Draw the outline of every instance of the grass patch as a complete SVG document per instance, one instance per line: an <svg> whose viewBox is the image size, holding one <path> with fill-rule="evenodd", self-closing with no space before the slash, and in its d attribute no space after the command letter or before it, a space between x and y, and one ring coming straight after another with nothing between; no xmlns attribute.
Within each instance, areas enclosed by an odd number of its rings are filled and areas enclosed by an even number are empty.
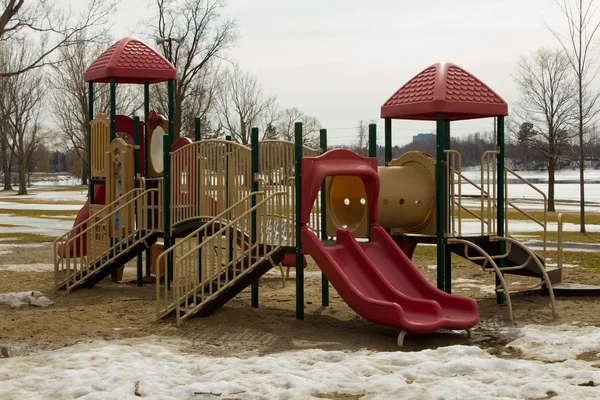
<svg viewBox="0 0 600 400"><path fill-rule="evenodd" d="M596 270L600 270L600 252L587 252L567 251L563 251L563 263L567 264L571 264L578 265L579 267ZM556 251L547 251L547 257L551 259L551 263L557 263L558 258ZM570 269L564 269L563 272L564 274L568 275Z"/></svg>
<svg viewBox="0 0 600 400"><path fill-rule="evenodd" d="M39 243L52 242L57 238L53 236L38 235L36 234L24 233L18 232L20 233L0 233L0 239L11 239L9 240L4 240L0 241L0 244L12 244L35 243Z"/></svg>
<svg viewBox="0 0 600 400"><path fill-rule="evenodd" d="M59 205L57 204L66 205L83 205L84 203L83 201L73 200L57 200L47 199L43 200L31 199L26 199L10 197L0 197L0 201L5 202L15 203L22 204L44 204Z"/></svg>
<svg viewBox="0 0 600 400"><path fill-rule="evenodd" d="M415 249L413 259L423 258L426 259L437 259L437 247L435 246L419 244Z"/></svg>
<svg viewBox="0 0 600 400"><path fill-rule="evenodd" d="M585 233L577 232L563 232L563 242L586 243L600 243L600 232L589 232ZM534 232L521 232L513 234L517 238L523 238L527 240L539 240L541 241L543 237L542 232L536 231ZM557 232L552 231L548 231L546 235L548 241L557 241Z"/></svg>
<svg viewBox="0 0 600 400"><path fill-rule="evenodd" d="M57 217L63 217L66 219L70 219L74 218L78 214L79 210L26 210L4 209L0 209L0 215L4 214L17 216L22 217L40 218Z"/></svg>

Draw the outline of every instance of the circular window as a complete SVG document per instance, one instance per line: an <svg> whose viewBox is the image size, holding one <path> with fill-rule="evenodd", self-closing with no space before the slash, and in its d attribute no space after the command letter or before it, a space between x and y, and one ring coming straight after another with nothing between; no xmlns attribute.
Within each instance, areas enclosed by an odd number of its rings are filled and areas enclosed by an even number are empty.
<svg viewBox="0 0 600 400"><path fill-rule="evenodd" d="M329 200L332 216L338 227L342 227L347 229L351 232L359 228L367 213L365 189L361 179L356 176L335 176L331 183L329 195Z"/></svg>
<svg viewBox="0 0 600 400"><path fill-rule="evenodd" d="M158 173L162 173L164 168L163 159L163 137L165 133L161 126L157 126L152 134L150 146L150 160L152 164L154 170Z"/></svg>

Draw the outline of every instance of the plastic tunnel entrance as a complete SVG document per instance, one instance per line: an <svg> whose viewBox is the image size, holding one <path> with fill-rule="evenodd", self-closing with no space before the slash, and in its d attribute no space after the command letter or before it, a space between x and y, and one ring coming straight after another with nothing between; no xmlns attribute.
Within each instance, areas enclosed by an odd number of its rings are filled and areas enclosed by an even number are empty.
<svg viewBox="0 0 600 400"><path fill-rule="evenodd" d="M348 229L352 234L363 225L368 216L366 194L364 186L360 177L356 176L334 176L331 181L329 192L329 207L332 219L336 226Z"/></svg>

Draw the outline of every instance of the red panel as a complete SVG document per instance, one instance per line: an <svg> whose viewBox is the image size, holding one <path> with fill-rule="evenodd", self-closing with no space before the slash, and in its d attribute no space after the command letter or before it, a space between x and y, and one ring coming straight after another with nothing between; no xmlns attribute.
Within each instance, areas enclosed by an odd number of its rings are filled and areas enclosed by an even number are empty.
<svg viewBox="0 0 600 400"><path fill-rule="evenodd" d="M110 78L115 77L117 83L132 83L136 84L147 83L154 83L166 81L170 79L177 79L177 72L174 66L167 60L153 49L144 43L136 39L130 38L125 38L114 44L97 58L86 71L84 75L84 81L104 82L105 83L110 82Z"/></svg>
<svg viewBox="0 0 600 400"><path fill-rule="evenodd" d="M452 329L467 329L473 327L479 321L479 314L476 302L468 298L447 294L439 290L429 283L381 227L373 224L371 242L359 244L346 229L338 229L336 246L325 247L313 232L305 226L301 232L303 250L305 254L310 254L346 303L361 316L373 322L405 329L410 332L418 333L435 331L443 328Z"/></svg>
<svg viewBox="0 0 600 400"><path fill-rule="evenodd" d="M437 112L443 112L445 118L451 120L459 120L490 117L501 115L508 115L508 106L502 98L486 85L467 71L451 63L437 63L425 69L410 80L388 99L381 108L381 118L425 120L435 120Z"/></svg>
<svg viewBox="0 0 600 400"><path fill-rule="evenodd" d="M345 175L358 176L363 182L365 189L370 214L372 221L376 221L378 217L378 211L377 207L378 201L380 180L377 171L377 158L363 157L347 149L334 149L323 154L317 157L303 157L301 161L302 169L301 186L302 184L301 199L301 223L309 223L310 213L314 202L319 192L322 181L328 176Z"/></svg>

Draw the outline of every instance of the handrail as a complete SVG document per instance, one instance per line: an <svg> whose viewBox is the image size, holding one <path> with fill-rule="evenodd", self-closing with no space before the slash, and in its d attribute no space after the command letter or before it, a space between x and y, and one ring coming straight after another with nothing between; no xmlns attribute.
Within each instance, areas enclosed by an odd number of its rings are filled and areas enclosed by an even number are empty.
<svg viewBox="0 0 600 400"><path fill-rule="evenodd" d="M449 238L448 241L449 244L456 243L465 245L465 252L464 256L466 260L471 260L471 256L468 255L468 247L471 247L480 253L484 257L486 261L482 265L482 269L487 272L486 266L488 262L496 274L501 284L495 287L495 291L503 291L506 295L506 302L508 307L509 313L509 319L511 322L514 321L512 306L511 300L509 292L508 285L500 269L495 262L491 256L482 248L474 243L467 240L462 239L458 238ZM499 290L500 286L502 286L503 290Z"/></svg>
<svg viewBox="0 0 600 400"><path fill-rule="evenodd" d="M496 237L491 238L496 241L505 241L514 244L519 247L527 253L535 262L540 270L542 277L546 284L549 293L552 310L554 316L557 315L555 303L555 298L551 282L547 274L545 267L540 260L533 251L523 244L517 240L513 238L504 236L506 237L494 236ZM532 288L536 288L542 285L541 284L532 286ZM508 269L507 267L502 270Z"/></svg>
<svg viewBox="0 0 600 400"><path fill-rule="evenodd" d="M508 233L508 207L509 205L519 212L527 217L531 220L539 225L543 228L543 243L542 258L546 264L547 250L547 197L545 193L508 167L505 167L505 196L507 200L505 203L505 234L510 236ZM508 200L508 175L509 173L516 178L542 196L543 202L543 220L539 220L531 215L527 211L523 210Z"/></svg>
<svg viewBox="0 0 600 400"><path fill-rule="evenodd" d="M55 279L57 287L64 283L67 293L71 290L71 278L75 279L74 285L86 279L107 264L122 251L148 238L154 232L149 229L159 226L155 223L149 224L149 219L154 221L154 217L149 217L144 211L138 214L137 225L134 221L133 216L136 211L146 209L149 194L157 191L157 189L144 190L137 188L92 214L86 221L87 225L85 229L75 228L53 242L55 262ZM67 256L61 257L58 250L59 244ZM84 246L87 246L87 255L83 254ZM90 268L96 263L101 263L93 269ZM80 223L78 227L83 228ZM65 276L61 276L64 271ZM69 237L72 232L73 236Z"/></svg>
<svg viewBox="0 0 600 400"><path fill-rule="evenodd" d="M494 212L496 208L496 164L494 161L496 156L501 152L497 149L483 152L481 159L481 167L480 176L482 189L481 196L481 217L482 215L481 230L482 234L486 233L484 229L483 219L485 219L486 211L487 209L487 234L495 234L494 222L496 218L496 213ZM484 194L484 190L487 183L487 207L485 207ZM487 179L485 179L484 171L487 173ZM490 181L490 175L491 177L491 184Z"/></svg>
<svg viewBox="0 0 600 400"><path fill-rule="evenodd" d="M560 270L562 270L563 266L563 228L562 213L559 213L557 217L557 221L558 225L557 230L557 265Z"/></svg>
<svg viewBox="0 0 600 400"><path fill-rule="evenodd" d="M156 259L159 266L171 257L173 261L173 279L171 287L166 283L160 288L160 276L157 276L157 301L156 305L157 319L175 311L178 325L201 308L211 297L218 294L257 264L269 258L282 247L282 224L271 225L271 230L267 232L266 226L265 206L275 199L280 208L288 191L275 192L251 205L250 201L257 196L264 196L264 192L258 191L250 194L231 207L240 207L245 201L246 205L244 212L223 224L215 225L230 209L224 211L164 252ZM257 237L254 243L248 243L252 230L256 230ZM256 219L252 217L256 211Z"/></svg>

